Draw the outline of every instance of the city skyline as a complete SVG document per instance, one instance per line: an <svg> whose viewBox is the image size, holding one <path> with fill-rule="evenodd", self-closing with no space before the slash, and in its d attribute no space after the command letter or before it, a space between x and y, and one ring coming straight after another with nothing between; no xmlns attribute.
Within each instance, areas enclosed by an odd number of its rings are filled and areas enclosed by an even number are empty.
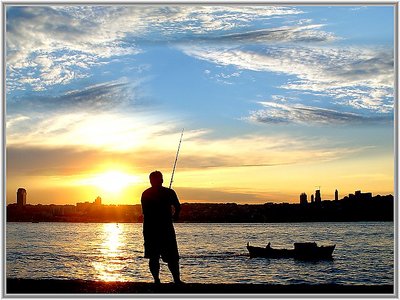
<svg viewBox="0 0 400 300"><path fill-rule="evenodd" d="M271 202L260 202L255 204L283 204L287 203L296 204L308 204L317 203L323 201L337 201L360 196L369 198L377 196L379 197L383 196L385 197L390 196L394 196L390 194L386 195L377 194L379 195L374 195L370 192L364 192L360 190L356 190L352 193L347 194L339 197L339 192L336 188L333 194L333 198L326 198L319 188L311 193L302 192L298 194L297 202L293 199L289 199L293 201ZM57 203L57 201L53 202L45 203L35 202L37 203L29 203L29 200L27 196L28 193L26 189L21 187L17 189L15 201L6 204L17 204L18 206L33 205L63 205L73 205L73 203ZM104 204L101 196L98 195L92 199L81 199L82 201L74 203L76 204L74 205L83 204L110 205L115 205L115 203L111 202ZM195 202L190 201L188 202L183 202L183 203L206 204L228 204L233 202L220 201L214 202L209 202L205 201ZM126 203L123 202L116 204L124 206L127 205L131 205L131 203ZM239 204L249 204L244 202ZM140 204L139 202L134 204Z"/></svg>
<svg viewBox="0 0 400 300"><path fill-rule="evenodd" d="M270 222L320 222L379 221L393 221L394 195L378 195L374 196L369 192L356 191L352 194L346 195L341 199L337 199L337 189L335 193L335 200L329 200L321 198L320 190L316 190L309 202L305 193L300 194L299 203L274 203L252 204L222 203L182 203L182 209L180 215L181 222ZM19 188L17 195L17 202L7 205L7 222L30 222L34 223L45 222L87 222L142 223L144 218L141 204L103 204L100 196L92 201L79 202L74 205L68 204L32 205L26 202L26 189Z"/></svg>
<svg viewBox="0 0 400 300"><path fill-rule="evenodd" d="M17 188L24 187L28 192L27 201L32 204L73 204L100 196L105 204L139 204L141 192L149 186L148 173L159 169L164 175L164 185L168 186L182 128L185 130L173 186L182 202L234 202L239 203L298 202L300 193L315 191L319 185L328 199L334 199L335 189L343 196L360 189L383 195L394 194L394 6L390 5L204 5L88 5L20 6L6 5L6 173L6 202L14 204Z"/></svg>

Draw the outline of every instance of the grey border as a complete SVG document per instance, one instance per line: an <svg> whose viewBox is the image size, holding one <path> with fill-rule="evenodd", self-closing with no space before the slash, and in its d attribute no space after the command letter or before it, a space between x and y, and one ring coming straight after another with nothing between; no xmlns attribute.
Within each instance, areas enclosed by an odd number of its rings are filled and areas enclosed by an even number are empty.
<svg viewBox="0 0 400 300"><path fill-rule="evenodd" d="M1 253L3 257L3 278L1 282L2 298L117 298L221 298L305 298L399 298L398 249L399 244L398 237L399 189L398 185L399 157L398 150L399 130L398 91L399 81L398 68L399 48L398 29L399 23L399 0L386 1L366 0L338 0L334 1L312 0L270 0L266 1L262 0L212 0L205 2L206 0L165 0L133 0L128 1L94 0L75 0L55 2L43 0L26 1L10 0L1 0L0 10L3 30L1 31L2 39L1 59L2 69L2 84L1 91L3 99L0 107L2 126L2 143L0 153L2 159L1 170L2 168L1 194L4 200L1 210L3 219L2 224ZM301 294L297 295L287 294L6 294L6 287L6 174L6 54L5 40L6 28L6 5L20 6L25 5L33 6L48 5L105 5L109 6L120 5L204 5L208 6L221 5L242 5L261 6L265 5L278 6L326 6L330 5L345 6L364 5L375 6L393 6L394 10L394 70L395 74L394 91L394 180L394 283L394 294Z"/></svg>
<svg viewBox="0 0 400 300"><path fill-rule="evenodd" d="M395 163L394 170L395 174L394 175L394 242L394 293L397 298L399 297L399 264L399 242L398 238L399 230L398 224L399 203L399 188L398 186L399 180L398 176L399 172L399 155L398 151L399 131L399 102L398 104L399 96L399 76L398 71L399 61L399 39L398 35L399 25L399 3L397 2L394 6L395 9L394 14L394 23L395 27L394 34L394 69L395 73L394 80L394 107L395 111L394 116L394 163Z"/></svg>
<svg viewBox="0 0 400 300"><path fill-rule="evenodd" d="M326 0L328 1L320 0L270 0L221 0L182 0L182 3L178 0L119 0L114 2L111 0L72 0L66 1L66 0L54 2L47 0L31 0L33 1L26 0L22 1L16 0L1 0L2 4L7 5L22 6L59 5L103 5L107 6L122 5L181 5L185 6L190 5L215 6L216 5L240 5L263 6L267 5L280 6L290 6L294 5L299 6L330 6L334 5L338 6L371 5L381 6L388 5L396 5L400 0L338 0L334 1Z"/></svg>
<svg viewBox="0 0 400 300"><path fill-rule="evenodd" d="M2 137L1 142L1 160L2 158L1 167L1 196L4 201L4 203L1 207L2 220L1 225L2 232L1 233L1 242L2 268L2 272L3 278L6 278L6 205L6 137L6 114L5 110L6 108L6 71L5 36L6 28L5 11L5 7L2 3L0 10L1 16L1 23L2 29L0 34L1 38L1 51L0 49L2 71L1 75L2 81L2 85L0 89L2 94L1 111L1 115L0 117L2 129L1 130ZM2 296L4 297L6 290L6 279L3 279L1 283Z"/></svg>

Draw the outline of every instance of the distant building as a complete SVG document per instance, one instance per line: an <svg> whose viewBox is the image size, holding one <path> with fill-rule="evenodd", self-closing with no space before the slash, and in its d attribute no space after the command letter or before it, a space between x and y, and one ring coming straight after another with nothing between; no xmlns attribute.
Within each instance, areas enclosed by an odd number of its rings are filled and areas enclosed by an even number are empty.
<svg viewBox="0 0 400 300"><path fill-rule="evenodd" d="M372 193L368 192L369 193L362 193L361 190L357 190L359 191L355 191L355 194L349 194L349 199L352 200L368 200L372 199Z"/></svg>
<svg viewBox="0 0 400 300"><path fill-rule="evenodd" d="M314 203L314 195L312 193L311 198L311 203Z"/></svg>
<svg viewBox="0 0 400 300"><path fill-rule="evenodd" d="M94 204L97 205L101 205L101 199L102 201L101 197L98 196L95 200Z"/></svg>
<svg viewBox="0 0 400 300"><path fill-rule="evenodd" d="M63 215L70 215L76 213L76 206L74 205L63 205L62 214Z"/></svg>
<svg viewBox="0 0 400 300"><path fill-rule="evenodd" d="M77 211L81 211L80 212L84 211L88 211L94 208L97 208L102 205L102 200L100 196L99 196L93 201L95 202L91 202L85 201L87 202L80 202L76 203L76 207Z"/></svg>
<svg viewBox="0 0 400 300"><path fill-rule="evenodd" d="M26 204L26 197L27 193L25 189L23 188L19 188L17 191L17 205L20 206L25 206Z"/></svg>
<svg viewBox="0 0 400 300"><path fill-rule="evenodd" d="M337 188L335 191L335 201L338 201L339 197Z"/></svg>
<svg viewBox="0 0 400 300"><path fill-rule="evenodd" d="M307 203L307 194L303 192L300 196L300 204L303 205L307 205L308 201Z"/></svg>
<svg viewBox="0 0 400 300"><path fill-rule="evenodd" d="M76 203L76 210L80 212L89 210L93 205L94 204L87 201L86 202L82 202Z"/></svg>
<svg viewBox="0 0 400 300"><path fill-rule="evenodd" d="M320 190L316 190L315 193L315 203L321 203L321 195Z"/></svg>

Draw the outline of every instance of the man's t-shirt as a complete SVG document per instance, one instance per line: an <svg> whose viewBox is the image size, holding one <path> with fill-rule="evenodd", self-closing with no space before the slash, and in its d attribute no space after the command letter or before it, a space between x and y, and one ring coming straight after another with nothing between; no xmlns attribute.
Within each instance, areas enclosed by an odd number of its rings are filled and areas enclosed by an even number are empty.
<svg viewBox="0 0 400 300"><path fill-rule="evenodd" d="M173 225L172 214L172 206L179 214L180 204L176 194L172 189L161 187L152 187L144 191L141 198L142 210L144 216L143 227L143 231L145 246L145 257L155 256L160 254L163 256L178 256L175 233Z"/></svg>

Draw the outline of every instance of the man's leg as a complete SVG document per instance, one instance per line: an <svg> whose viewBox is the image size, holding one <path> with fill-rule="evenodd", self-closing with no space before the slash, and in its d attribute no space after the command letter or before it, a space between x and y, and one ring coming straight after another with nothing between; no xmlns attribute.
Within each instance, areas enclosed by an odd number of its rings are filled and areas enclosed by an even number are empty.
<svg viewBox="0 0 400 300"><path fill-rule="evenodd" d="M149 259L149 265L150 271L154 279L155 284L156 283L160 283L159 273L160 269L159 257L153 257Z"/></svg>
<svg viewBox="0 0 400 300"><path fill-rule="evenodd" d="M174 279L174 282L177 283L182 283L182 281L180 279L179 261L180 260L173 260L168 262L168 267Z"/></svg>

